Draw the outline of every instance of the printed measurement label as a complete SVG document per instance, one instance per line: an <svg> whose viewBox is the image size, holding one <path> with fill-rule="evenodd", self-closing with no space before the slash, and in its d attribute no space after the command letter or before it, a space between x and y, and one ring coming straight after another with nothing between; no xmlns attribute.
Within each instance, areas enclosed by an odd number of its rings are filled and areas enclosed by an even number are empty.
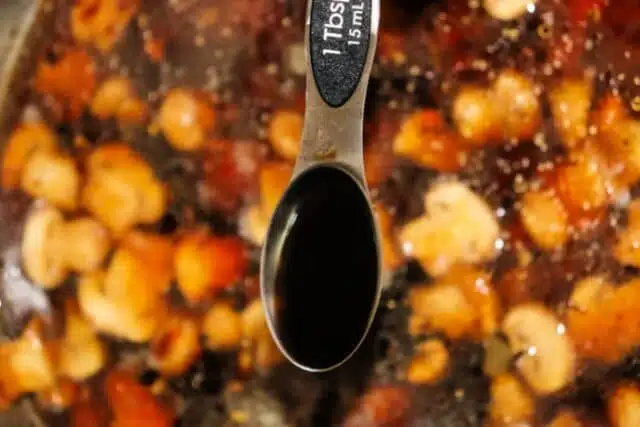
<svg viewBox="0 0 640 427"><path fill-rule="evenodd" d="M310 35L311 68L320 94L327 104L333 107L338 107L346 103L358 86L366 62L370 39L372 13L370 0L312 0Z"/></svg>

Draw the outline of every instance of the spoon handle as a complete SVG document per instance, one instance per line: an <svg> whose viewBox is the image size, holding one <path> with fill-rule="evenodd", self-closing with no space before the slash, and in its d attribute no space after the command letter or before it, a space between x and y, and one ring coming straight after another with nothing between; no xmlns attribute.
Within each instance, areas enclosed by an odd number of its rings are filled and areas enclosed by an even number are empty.
<svg viewBox="0 0 640 427"><path fill-rule="evenodd" d="M380 0L308 0L306 31L307 89L305 120L300 153L296 165L296 173L322 161L343 162L363 181L363 161L362 134L365 98L376 47L380 9Z"/></svg>

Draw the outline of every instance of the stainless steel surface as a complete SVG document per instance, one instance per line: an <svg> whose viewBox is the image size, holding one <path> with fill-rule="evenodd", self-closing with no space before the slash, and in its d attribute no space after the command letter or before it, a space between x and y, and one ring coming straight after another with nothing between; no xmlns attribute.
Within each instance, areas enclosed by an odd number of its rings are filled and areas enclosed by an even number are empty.
<svg viewBox="0 0 640 427"><path fill-rule="evenodd" d="M334 107L327 104L320 94L312 69L310 39L313 0L308 0L307 5L306 32L305 40L307 81L306 105L301 147L288 187L275 210L288 209L291 204L282 202L292 195L293 184L307 172L321 166L331 166L344 171L357 182L368 205L373 218L373 211L365 178L363 152L363 125L366 94L376 49L380 12L380 0L371 0L371 23L368 48L365 63L357 86L353 94L342 106ZM312 372L325 372L339 367L351 358L363 343L373 322L381 294L381 278L382 266L381 247L378 226L375 222L374 236L378 257L378 275L375 302L369 316L367 326L358 344L348 356L339 363L325 369L318 369L306 366L295 359L285 348L276 331L274 315L275 311L275 272L279 259L279 253L287 232L272 221L267 232L262 251L260 273L262 298L270 331L279 348L288 360L301 369Z"/></svg>

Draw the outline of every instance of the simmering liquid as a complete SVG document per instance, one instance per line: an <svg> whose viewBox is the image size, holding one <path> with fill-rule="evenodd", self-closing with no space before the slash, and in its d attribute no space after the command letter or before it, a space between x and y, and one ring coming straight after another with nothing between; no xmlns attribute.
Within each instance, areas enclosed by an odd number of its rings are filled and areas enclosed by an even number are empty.
<svg viewBox="0 0 640 427"><path fill-rule="evenodd" d="M276 277L275 289L278 306L276 311L275 322L282 343L291 356L302 364L315 369L328 368L340 362L354 350L364 335L376 300L378 273L378 255L376 250L374 221L365 196L351 177L339 169L325 167L308 171L296 184L304 188L304 195L300 194L283 219L290 227L285 236Z"/></svg>

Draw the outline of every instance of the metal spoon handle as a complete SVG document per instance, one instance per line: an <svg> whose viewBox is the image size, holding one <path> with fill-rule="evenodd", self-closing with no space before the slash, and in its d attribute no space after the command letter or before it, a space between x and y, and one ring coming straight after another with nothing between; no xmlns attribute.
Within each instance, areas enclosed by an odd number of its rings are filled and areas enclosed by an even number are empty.
<svg viewBox="0 0 640 427"><path fill-rule="evenodd" d="M376 47L380 9L380 0L308 0L306 31L307 91L305 120L300 153L296 165L296 173L314 164L325 161L338 161L350 167L356 175L363 179L363 159L362 134L365 98Z"/></svg>

